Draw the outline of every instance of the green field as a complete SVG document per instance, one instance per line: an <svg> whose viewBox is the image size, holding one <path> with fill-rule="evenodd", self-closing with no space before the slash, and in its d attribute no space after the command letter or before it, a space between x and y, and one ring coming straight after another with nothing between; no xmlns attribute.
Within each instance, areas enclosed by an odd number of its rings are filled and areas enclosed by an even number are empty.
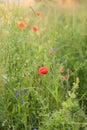
<svg viewBox="0 0 87 130"><path fill-rule="evenodd" d="M81 6L77 7L77 5L71 8L64 8L57 3L47 2L42 1L38 6L31 7L19 6L21 5L2 3L0 5L0 130L87 130L87 16L86 7Z"/></svg>

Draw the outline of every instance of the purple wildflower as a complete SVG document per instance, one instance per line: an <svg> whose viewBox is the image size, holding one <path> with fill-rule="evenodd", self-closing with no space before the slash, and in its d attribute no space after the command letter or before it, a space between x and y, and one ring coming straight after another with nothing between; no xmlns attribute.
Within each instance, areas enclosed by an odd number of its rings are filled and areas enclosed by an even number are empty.
<svg viewBox="0 0 87 130"><path fill-rule="evenodd" d="M16 92L15 97L18 98L19 97L19 93L17 89Z"/></svg>

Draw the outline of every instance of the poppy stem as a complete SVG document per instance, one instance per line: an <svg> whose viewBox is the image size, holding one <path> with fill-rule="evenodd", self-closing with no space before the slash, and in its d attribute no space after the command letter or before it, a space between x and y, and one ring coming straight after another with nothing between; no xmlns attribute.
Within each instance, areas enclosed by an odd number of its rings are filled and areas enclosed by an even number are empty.
<svg viewBox="0 0 87 130"><path fill-rule="evenodd" d="M56 102L58 108L59 97L58 86L57 84L55 87L56 98Z"/></svg>
<svg viewBox="0 0 87 130"><path fill-rule="evenodd" d="M30 6L30 8L33 12L36 16L36 13L34 9Z"/></svg>

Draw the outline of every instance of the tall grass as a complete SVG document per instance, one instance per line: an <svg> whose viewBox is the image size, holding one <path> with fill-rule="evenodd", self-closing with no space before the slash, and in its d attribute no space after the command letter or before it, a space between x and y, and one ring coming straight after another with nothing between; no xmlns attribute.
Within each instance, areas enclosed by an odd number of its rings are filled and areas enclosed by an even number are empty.
<svg viewBox="0 0 87 130"><path fill-rule="evenodd" d="M1 122L0 126L0 130L37 130L35 129L41 130L45 129L50 130L66 130L70 129L75 130L83 129L86 130L87 128L86 110L84 108L86 101L82 99L84 96L86 100L86 78L84 75L84 83L82 79L81 74L85 75L87 71L86 68L86 57L87 53L86 48L86 44L84 38L83 31L84 22L82 18L85 18L86 14L85 11L81 12L79 16L78 10L75 10L75 27L73 30L73 12L65 12L53 7L53 6L47 4L43 4L36 10L31 7L29 8L25 8L17 6L10 6L7 9L7 5L0 5L1 11L0 10L1 22L1 30L0 34L1 34L0 44L1 52L0 51L1 64L3 67L4 71L2 75L4 80L5 80L5 84L2 85L4 88L0 96L0 122ZM49 69L49 73L45 75L40 75L38 72L39 68L46 65ZM23 21L26 23L27 27L24 29L19 28L18 23L19 21ZM37 18L36 14L37 10L41 12L41 16ZM36 26L40 29L36 33L32 28ZM60 73L62 68L65 69L64 73ZM82 102L84 102L84 106L82 106ZM83 90L83 85L85 86ZM79 92L84 91L81 93Z"/></svg>

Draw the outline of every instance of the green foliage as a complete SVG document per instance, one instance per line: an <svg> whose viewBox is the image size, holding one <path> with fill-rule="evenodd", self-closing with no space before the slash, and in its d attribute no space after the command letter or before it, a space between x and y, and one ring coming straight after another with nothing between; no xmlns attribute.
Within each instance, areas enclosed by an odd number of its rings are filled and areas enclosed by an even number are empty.
<svg viewBox="0 0 87 130"><path fill-rule="evenodd" d="M62 105L59 109L58 107L58 110L54 111L51 113L47 115L46 116L44 119L43 125L40 125L42 126L38 129L42 130L46 129L47 130L54 130L63 129L65 130L72 129L76 130L80 128L80 126L84 126L84 123L81 123L86 120L84 112L80 109L78 102L76 99L76 92L78 88L79 79L77 77L76 83L73 83L73 86L71 91L68 91L68 93L66 101L64 101L63 100Z"/></svg>
<svg viewBox="0 0 87 130"><path fill-rule="evenodd" d="M87 97L86 99L87 95L87 91L86 93L87 87L87 79L86 81L87 73L87 63L86 59L82 65L81 63L81 66L79 68L78 73L80 80L80 89L78 91L78 95L79 101L81 106L84 106L83 109L87 115ZM83 70L83 68L84 68L84 69Z"/></svg>
<svg viewBox="0 0 87 130"><path fill-rule="evenodd" d="M74 16L72 11L70 12L59 11L59 9L53 7L53 5L43 2L43 4L39 8L35 10L31 7L27 8L20 7L15 5L15 7L12 6L7 9L8 5L4 5L0 6L1 10L0 11L1 20L0 27L0 37L1 35L0 44L0 56L1 66L3 66L0 76L1 81L3 90L0 89L0 130L33 130L36 128L39 130L70 130L68 129L74 130L87 129L87 121L86 117L87 111L87 101L86 97L87 83L86 76L87 78L87 63L86 59L87 53L86 41L87 39L82 35L83 17L87 17L85 11L80 11L82 15L78 15L79 9ZM46 75L42 75L38 74L38 69L43 66L47 66L49 69L49 73ZM27 28L23 29L19 28L18 23L19 21L23 21L27 24ZM38 26L39 30L38 32L34 32L32 28L34 25ZM41 16L37 18L36 13L39 9L41 12ZM76 20L75 25L73 25L73 16ZM66 69L62 74L61 68Z"/></svg>

